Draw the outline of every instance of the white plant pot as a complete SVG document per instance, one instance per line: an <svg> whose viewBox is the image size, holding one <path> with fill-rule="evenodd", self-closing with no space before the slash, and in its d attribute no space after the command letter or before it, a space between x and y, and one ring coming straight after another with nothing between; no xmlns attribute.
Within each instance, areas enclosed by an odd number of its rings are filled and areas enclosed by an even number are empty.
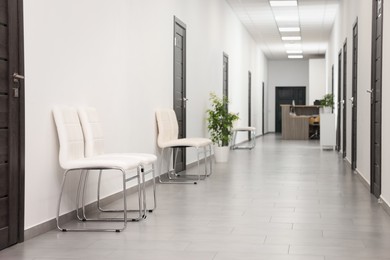
<svg viewBox="0 0 390 260"><path fill-rule="evenodd" d="M228 146L219 147L215 145L214 146L214 153L215 159L217 163L223 163L228 162L229 157L230 147Z"/></svg>
<svg viewBox="0 0 390 260"><path fill-rule="evenodd" d="M332 107L323 107L323 113L327 113L328 114L332 113Z"/></svg>

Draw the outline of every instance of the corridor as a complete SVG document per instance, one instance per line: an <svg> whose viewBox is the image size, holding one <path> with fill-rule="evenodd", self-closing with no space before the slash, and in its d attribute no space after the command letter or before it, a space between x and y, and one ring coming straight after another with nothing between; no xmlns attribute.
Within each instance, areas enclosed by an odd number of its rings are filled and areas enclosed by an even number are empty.
<svg viewBox="0 0 390 260"><path fill-rule="evenodd" d="M193 260L228 260L237 259L244 260L357 260L390 259L390 217L350 168L335 151L326 151L320 150L318 141L282 141L279 135L268 134L257 139L257 147L251 151L245 150L232 150L229 164L215 164L214 173L210 178L195 185L158 185L158 209L153 213L148 215L147 219L138 223L129 223L128 228L122 233L64 233L54 230L0 252L0 259L9 260L87 259L92 260L146 259Z"/></svg>

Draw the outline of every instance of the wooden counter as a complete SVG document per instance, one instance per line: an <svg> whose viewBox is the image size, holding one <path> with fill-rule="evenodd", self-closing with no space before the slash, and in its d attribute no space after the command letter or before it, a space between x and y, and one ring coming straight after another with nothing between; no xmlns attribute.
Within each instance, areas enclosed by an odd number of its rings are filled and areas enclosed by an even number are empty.
<svg viewBox="0 0 390 260"><path fill-rule="evenodd" d="M318 115L319 107L317 106L301 106L281 105L282 111L282 139L287 140L309 140L309 118L314 115ZM290 112L294 111L295 113Z"/></svg>

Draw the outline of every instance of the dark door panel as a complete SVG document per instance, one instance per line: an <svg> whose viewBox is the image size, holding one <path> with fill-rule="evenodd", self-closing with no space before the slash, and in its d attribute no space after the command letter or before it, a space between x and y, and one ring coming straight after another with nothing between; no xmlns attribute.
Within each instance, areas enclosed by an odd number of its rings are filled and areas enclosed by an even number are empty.
<svg viewBox="0 0 390 260"><path fill-rule="evenodd" d="M295 105L305 105L306 103L306 87L276 87L275 98L276 98L275 103L276 104L275 111L275 132L277 133L281 133L281 109L280 105L285 104L292 104L292 103L294 99Z"/></svg>
<svg viewBox="0 0 390 260"><path fill-rule="evenodd" d="M336 136L336 150L340 152L341 150L341 109L342 105L341 98L342 92L341 94L342 87L341 89L342 81L342 51L341 49L338 55L338 79L337 98L337 117Z"/></svg>
<svg viewBox="0 0 390 260"><path fill-rule="evenodd" d="M352 98L351 102L352 108L352 129L351 150L352 154L351 159L351 167L354 171L357 166L357 121L358 103L357 95L358 73L357 75L358 67L358 21L356 21L353 27L353 62L352 67L353 65L352 76Z"/></svg>
<svg viewBox="0 0 390 260"><path fill-rule="evenodd" d="M222 93L223 91L223 97L229 99L229 93L228 89L229 83L228 81L229 77L229 58L227 54L225 53L223 53L223 88ZM226 104L226 108L228 111L228 104Z"/></svg>
<svg viewBox="0 0 390 260"><path fill-rule="evenodd" d="M346 130L347 120L347 113L346 109L347 101L347 74L347 40L345 40L345 42L343 46L343 98L342 105L343 115L343 119L342 130L343 128L342 135L342 153L344 159L346 156L346 141L347 134Z"/></svg>
<svg viewBox="0 0 390 260"><path fill-rule="evenodd" d="M382 55L382 29L383 15L382 8L383 0L373 0L372 44L372 80L371 84L373 90L371 94L371 191L378 199L381 194L381 150L382 140L381 136L382 124Z"/></svg>
<svg viewBox="0 0 390 260"><path fill-rule="evenodd" d="M18 80L12 80L12 73L23 74L23 42L19 35L22 35L22 0L0 0L0 250L23 240L24 226L24 172L22 167L23 161L22 147L24 144L24 139L21 135L21 128L24 128L24 120L21 116L23 108L23 83Z"/></svg>
<svg viewBox="0 0 390 260"><path fill-rule="evenodd" d="M179 138L186 138L186 28L185 24L175 17L174 20L174 89L173 104L176 115L178 121L179 133ZM185 148L180 148L177 155L176 162L176 167L175 169L177 173L186 169L186 153Z"/></svg>
<svg viewBox="0 0 390 260"><path fill-rule="evenodd" d="M251 111L252 103L252 86L251 73L252 72L248 71L248 126L252 126L251 118L252 116L252 109ZM251 137L251 133L248 132L248 140L251 140L252 136Z"/></svg>

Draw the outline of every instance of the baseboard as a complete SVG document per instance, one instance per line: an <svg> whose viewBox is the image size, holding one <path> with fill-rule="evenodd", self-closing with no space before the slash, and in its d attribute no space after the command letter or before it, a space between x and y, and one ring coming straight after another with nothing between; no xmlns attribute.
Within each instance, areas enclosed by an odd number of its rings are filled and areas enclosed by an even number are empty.
<svg viewBox="0 0 390 260"><path fill-rule="evenodd" d="M361 173L357 170L355 170L357 176L365 187L366 187L369 192L370 192L370 188L371 190L369 182L366 180L362 173Z"/></svg>
<svg viewBox="0 0 390 260"><path fill-rule="evenodd" d="M390 207L388 202L381 196L382 197L380 197L382 201L381 205L386 212L386 213L390 215Z"/></svg>
<svg viewBox="0 0 390 260"><path fill-rule="evenodd" d="M47 221L27 229L24 232L24 239L25 241L45 233L57 228L56 218ZM122 198L123 198L122 192L118 192L101 199L101 205L104 206ZM76 217L76 210L75 210L68 213L61 215L59 219L61 223L65 223L75 219ZM97 203L96 201L86 205L86 211L89 212L95 211L97 207ZM137 186L135 186L127 189L126 193L129 195L137 192L138 190ZM152 184L152 180L146 182L147 186Z"/></svg>
<svg viewBox="0 0 390 260"><path fill-rule="evenodd" d="M193 162L186 165L187 168L197 167L198 162L196 161ZM211 159L215 156L213 155L209 156L207 156L208 160L213 160ZM205 159L206 158L202 158L201 160L200 158L200 163L204 163ZM165 175L168 173L164 173ZM164 174L160 175L163 176L163 175Z"/></svg>

